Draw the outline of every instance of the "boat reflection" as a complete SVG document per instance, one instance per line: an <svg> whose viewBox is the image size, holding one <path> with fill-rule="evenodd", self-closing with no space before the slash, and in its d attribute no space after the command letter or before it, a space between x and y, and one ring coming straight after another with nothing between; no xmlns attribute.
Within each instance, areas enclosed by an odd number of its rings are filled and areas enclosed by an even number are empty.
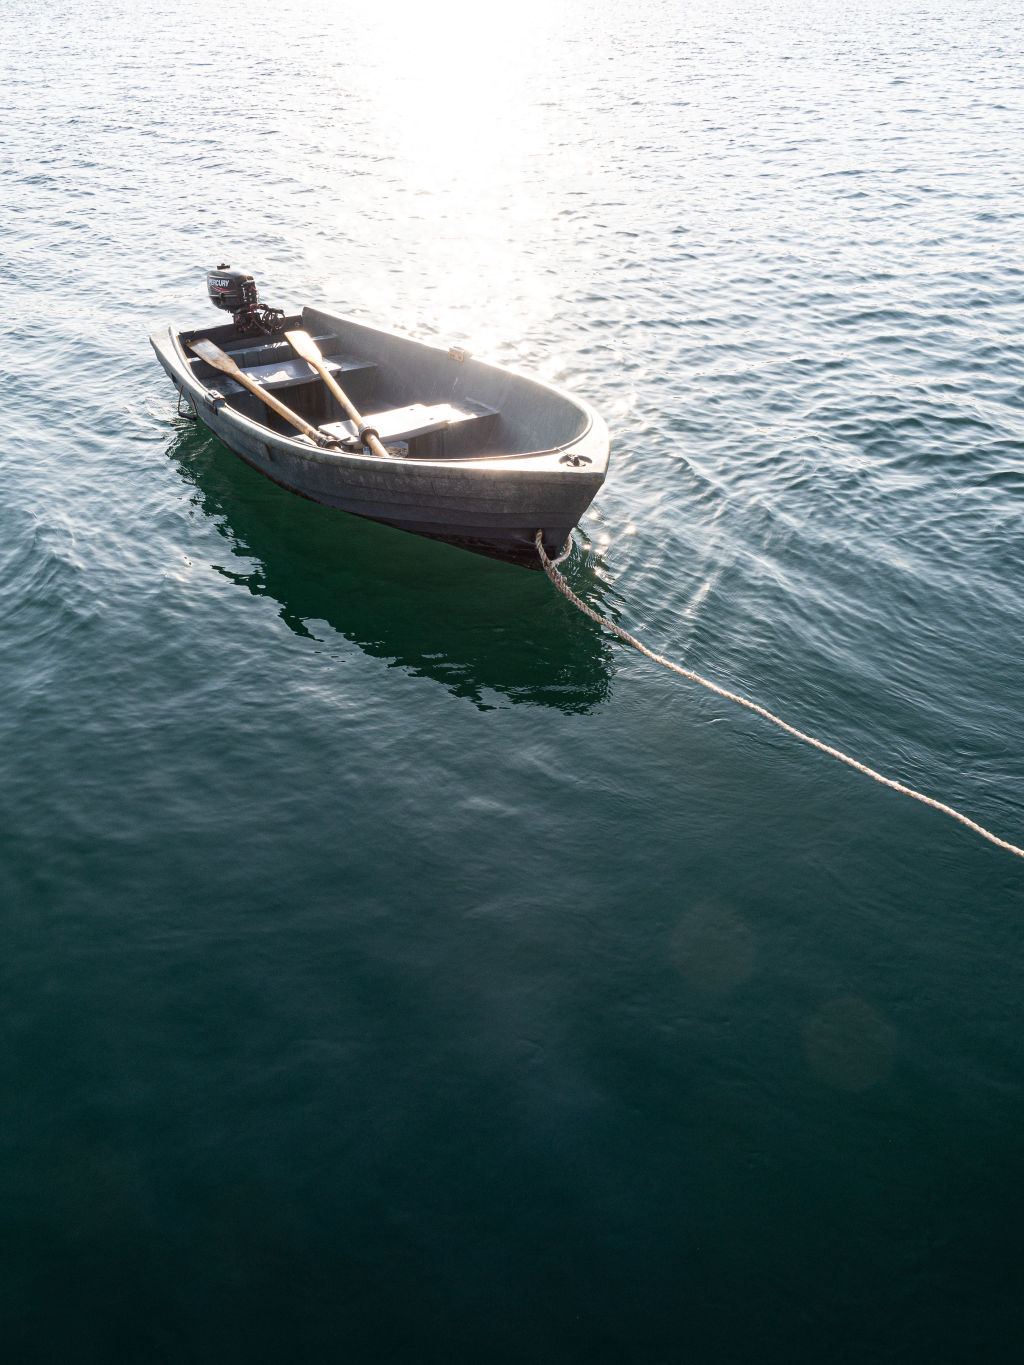
<svg viewBox="0 0 1024 1365"><path fill-rule="evenodd" d="M529 572L328 509L281 490L242 463L202 426L182 423L167 448L185 481L195 489L194 503L213 520L230 548L230 557L216 567L228 580L279 603L281 619L299 636L323 640L335 632L358 645L366 654L385 659L413 675L430 677L483 709L507 701L557 707L567 712L585 712L606 699L610 674L610 646L595 624L567 608L541 573Z"/></svg>

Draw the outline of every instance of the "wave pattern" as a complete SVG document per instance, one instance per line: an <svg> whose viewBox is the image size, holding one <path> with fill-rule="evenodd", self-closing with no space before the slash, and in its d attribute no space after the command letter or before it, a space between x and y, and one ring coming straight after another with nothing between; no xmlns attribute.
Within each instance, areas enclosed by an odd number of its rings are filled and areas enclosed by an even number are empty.
<svg viewBox="0 0 1024 1365"><path fill-rule="evenodd" d="M27 1359L808 1360L1011 1359L1019 1337L1019 869L934 815L845 773L611 644L532 575L328 513L275 489L182 419L145 340L158 326L209 319L203 271L220 259L253 270L270 304L315 300L525 368L585 394L610 420L613 470L564 567L579 595L660 651L1018 842L1024 830L1020 616L1024 590L1024 166L1018 6L937 0L795 4L525 1L512 13L462 1L184 6L10 1L0 18L3 497L0 501L0 908L0 1084L4 1105L6 1358Z"/></svg>

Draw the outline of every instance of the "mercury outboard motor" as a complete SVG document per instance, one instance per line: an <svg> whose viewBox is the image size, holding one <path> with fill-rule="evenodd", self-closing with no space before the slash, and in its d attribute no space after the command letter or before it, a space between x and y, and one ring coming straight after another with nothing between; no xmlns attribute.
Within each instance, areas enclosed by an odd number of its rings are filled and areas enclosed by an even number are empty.
<svg viewBox="0 0 1024 1365"><path fill-rule="evenodd" d="M216 307L232 313L236 330L242 334L254 332L271 335L282 330L284 323L284 311L260 304L256 285L253 276L239 270L232 270L226 262L207 272L207 287L210 299Z"/></svg>

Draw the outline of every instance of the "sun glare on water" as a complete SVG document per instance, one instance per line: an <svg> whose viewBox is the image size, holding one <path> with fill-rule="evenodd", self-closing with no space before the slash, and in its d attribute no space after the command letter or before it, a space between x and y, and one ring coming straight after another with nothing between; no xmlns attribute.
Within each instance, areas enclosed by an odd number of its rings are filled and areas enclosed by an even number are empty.
<svg viewBox="0 0 1024 1365"><path fill-rule="evenodd" d="M385 4L366 32L366 41L374 50L374 78L366 92L394 151L405 158L421 186L442 190L466 180L473 180L489 165L503 165L533 150L534 139L542 133L533 106L538 46L544 39L541 5L531 0L512 12L461 0L435 6L406 3Z"/></svg>
<svg viewBox="0 0 1024 1365"><path fill-rule="evenodd" d="M374 169L382 213L408 245L409 269L430 285L429 314L436 325L453 336L471 325L473 347L491 351L514 323L504 309L515 298L514 336L528 320L550 314L553 283L541 267L538 246L561 208L550 159L564 154L552 132L552 120L561 118L558 89L551 89L544 66L550 21L543 5L531 0L512 11L457 0L437 6L385 3L360 30L354 62L363 74L359 98L366 143L381 158ZM386 308L393 281L381 280L381 305ZM347 206L339 205L339 227L346 221ZM413 329L424 319L408 318Z"/></svg>

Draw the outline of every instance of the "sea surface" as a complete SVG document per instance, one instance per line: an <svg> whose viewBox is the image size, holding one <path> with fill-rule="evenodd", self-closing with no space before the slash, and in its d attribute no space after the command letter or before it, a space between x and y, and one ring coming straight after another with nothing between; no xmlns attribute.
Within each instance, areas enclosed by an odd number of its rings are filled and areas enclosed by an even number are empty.
<svg viewBox="0 0 1024 1365"><path fill-rule="evenodd" d="M1024 71L1019 3L967 0L443 3L6 3L0 19L0 1353L5 1364L629 1363L1014 1362L1024 1333L1024 1056L1021 1009L1024 864L937 812L907 800L625 648L530 572L330 512L277 489L183 417L146 340L158 327L215 324L204 271L222 261L254 272L268 304L316 303L501 361L580 392L605 415L613 435L612 470L563 567L576 593L657 650L1019 843L1024 839Z"/></svg>

